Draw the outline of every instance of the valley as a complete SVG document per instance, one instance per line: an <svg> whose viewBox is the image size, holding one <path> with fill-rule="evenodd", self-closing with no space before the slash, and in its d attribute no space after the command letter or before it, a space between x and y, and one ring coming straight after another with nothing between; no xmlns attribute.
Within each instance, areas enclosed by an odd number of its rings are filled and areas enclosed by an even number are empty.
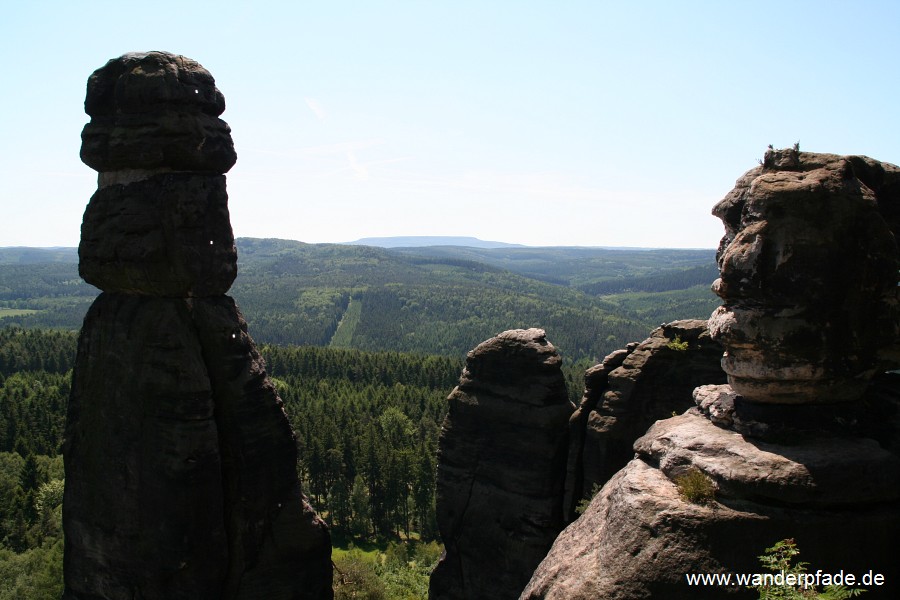
<svg viewBox="0 0 900 600"><path fill-rule="evenodd" d="M567 361L598 360L607 353L643 336L658 323L679 318L706 318L719 303L708 288L716 273L713 250L641 250L637 249L428 246L396 248L306 243L289 240L238 238L238 276L231 290L256 340L261 343L342 347L459 356L479 342L508 328L542 327ZM0 258L0 325L77 329L98 290L78 279L76 250L2 248Z"/></svg>

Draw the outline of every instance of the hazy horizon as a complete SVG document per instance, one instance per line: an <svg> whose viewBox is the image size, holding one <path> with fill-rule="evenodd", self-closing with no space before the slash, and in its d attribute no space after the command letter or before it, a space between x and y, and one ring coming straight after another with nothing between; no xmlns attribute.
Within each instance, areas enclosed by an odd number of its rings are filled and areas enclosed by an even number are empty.
<svg viewBox="0 0 900 600"><path fill-rule="evenodd" d="M661 246L615 246L595 245L591 246L579 245L536 245L522 244L514 241L498 240L486 240L472 236L460 235L434 236L398 235L396 236L369 236L350 241L328 242L308 242L301 240L271 236L264 237L250 236L235 236L235 239L273 239L297 242L307 244L365 245L373 245L377 247L392 248L405 246L387 246L375 243L363 244L364 241L399 240L409 240L417 238L427 238L435 241L435 243L427 243L422 246L443 245L436 242L441 239L450 240L460 240L469 239L488 244L499 244L507 248L568 248L642 250L715 250L716 246L681 247L676 248ZM77 250L78 243L73 245L37 246L15 245L2 245L0 249L5 250L21 248L44 250ZM455 245L464 246L464 244L442 244L446 245Z"/></svg>

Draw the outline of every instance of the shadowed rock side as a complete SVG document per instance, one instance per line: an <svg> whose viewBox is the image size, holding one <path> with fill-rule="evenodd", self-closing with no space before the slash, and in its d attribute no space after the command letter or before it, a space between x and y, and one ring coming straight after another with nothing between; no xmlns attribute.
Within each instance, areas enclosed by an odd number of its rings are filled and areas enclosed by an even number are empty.
<svg viewBox="0 0 900 600"><path fill-rule="evenodd" d="M568 522L575 518L574 508L582 497L588 497L594 486L601 486L634 457L633 444L655 421L684 411L693 406L691 391L699 385L706 383L725 383L725 375L720 366L722 347L710 338L705 320L684 320L670 323L657 328L641 343L634 343L609 355L599 364L586 370L584 394L580 405L570 420L570 443L566 487L566 517Z"/></svg>
<svg viewBox="0 0 900 600"><path fill-rule="evenodd" d="M225 173L236 163L236 155L228 124L218 118L225 111L225 101L211 74L193 59L164 52L128 53L110 61L91 75L87 83L85 111L92 118L82 131L81 160L101 174L101 182L126 176L133 170L188 171L220 174Z"/></svg>
<svg viewBox="0 0 900 600"><path fill-rule="evenodd" d="M541 329L509 330L481 344L469 353L459 384L448 397L449 409L440 437L436 496L438 525L446 551L431 576L429 596L432 600L515 599L563 526L563 490L567 444L567 421L574 408L568 399L559 356Z"/></svg>
<svg viewBox="0 0 900 600"><path fill-rule="evenodd" d="M236 255L228 214L224 175L235 159L228 126L217 118L225 104L209 73L192 60L158 51L113 59L90 77L85 107L92 119L83 135L82 159L100 172L99 188L86 209L79 252L81 275L103 291L86 315L79 341L64 446L67 485L64 506L66 600L275 599L293 600L332 598L329 531L302 496L296 472L296 444L280 401L234 301L225 295L236 273Z"/></svg>
<svg viewBox="0 0 900 600"><path fill-rule="evenodd" d="M719 252L721 276L715 288L725 302L710 321L711 334L726 347L722 363L730 383L701 385L692 393L696 407L679 416L656 422L634 445L636 456L604 486L583 515L561 534L522 594L521 599L758 598L756 592L739 586L689 586L687 573L757 573L763 571L757 557L779 540L793 537L813 572L866 574L871 570L884 576L885 585L869 585L865 598L900 598L900 476L897 375L877 372L896 367L898 250L892 233L899 169L866 158L800 153L797 149L767 152L764 165L748 172L715 210L727 227ZM714 491L714 498L691 498L677 482L688 473L702 477Z"/></svg>

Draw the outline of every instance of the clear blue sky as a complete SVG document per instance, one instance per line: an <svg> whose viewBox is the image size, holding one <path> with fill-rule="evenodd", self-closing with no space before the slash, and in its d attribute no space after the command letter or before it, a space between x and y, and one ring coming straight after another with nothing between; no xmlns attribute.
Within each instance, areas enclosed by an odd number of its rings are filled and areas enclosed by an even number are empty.
<svg viewBox="0 0 900 600"><path fill-rule="evenodd" d="M770 143L783 148L799 140L803 150L865 155L900 164L900 76L900 2L726 0L702 2L506 1L437 1L77 2L11 2L0 19L0 50L5 58L0 106L0 246L77 245L82 211L95 188L96 174L78 161L85 83L92 71L123 52L159 49L190 56L211 71L224 95L239 159L228 176L232 222L236 236L277 237L312 242L341 242L370 235L462 235L534 245L714 247L723 229L708 211L756 161Z"/></svg>

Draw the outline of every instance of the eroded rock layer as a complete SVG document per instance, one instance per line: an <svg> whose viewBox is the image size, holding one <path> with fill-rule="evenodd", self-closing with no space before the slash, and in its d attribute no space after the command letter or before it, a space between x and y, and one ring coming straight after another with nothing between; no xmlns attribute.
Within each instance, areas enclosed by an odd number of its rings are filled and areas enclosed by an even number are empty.
<svg viewBox="0 0 900 600"><path fill-rule="evenodd" d="M218 119L225 102L208 72L192 60L158 51L113 59L90 77L85 106L92 118L83 135L82 159L100 172L99 188L86 209L79 252L82 277L103 291L87 313L79 340L64 446L66 485L64 507L66 600L331 599L330 533L302 495L296 472L296 444L283 408L234 300L225 295L236 275L236 254L228 213L224 173L235 161L228 125Z"/></svg>
<svg viewBox="0 0 900 600"><path fill-rule="evenodd" d="M93 196L84 214L79 252L79 271L84 280L105 291L175 297L221 295L229 289L237 274L237 255L230 222L224 176L179 172L151 175L139 181L102 187Z"/></svg>
<svg viewBox="0 0 900 600"><path fill-rule="evenodd" d="M85 111L92 118L82 132L81 158L88 166L101 173L119 172L127 170L170 170L204 172L219 174L226 172L237 162L228 124L218 118L225 110L225 101L211 74L197 62L185 57L164 52L128 53L110 61L91 75L87 84Z"/></svg>
<svg viewBox="0 0 900 600"><path fill-rule="evenodd" d="M431 577L429 597L435 600L515 599L563 526L563 489L567 444L567 421L574 408L567 397L560 357L541 329L509 330L481 344L469 353L459 384L448 397L449 409L440 438L436 496L438 525L446 551Z"/></svg>

